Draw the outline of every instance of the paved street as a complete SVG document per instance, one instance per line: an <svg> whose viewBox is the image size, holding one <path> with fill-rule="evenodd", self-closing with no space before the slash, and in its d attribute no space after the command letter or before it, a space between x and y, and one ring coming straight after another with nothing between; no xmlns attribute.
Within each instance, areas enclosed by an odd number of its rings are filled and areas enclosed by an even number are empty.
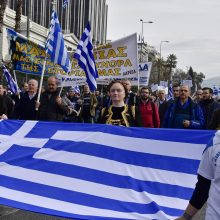
<svg viewBox="0 0 220 220"><path fill-rule="evenodd" d="M30 212L19 210L14 210L14 212L10 214L6 215L0 217L0 220L69 220L65 218L60 218L46 215L40 214L38 214ZM204 220L205 210L206 206L202 208L193 219L194 220ZM0 213L1 211L1 206L0 208Z"/></svg>

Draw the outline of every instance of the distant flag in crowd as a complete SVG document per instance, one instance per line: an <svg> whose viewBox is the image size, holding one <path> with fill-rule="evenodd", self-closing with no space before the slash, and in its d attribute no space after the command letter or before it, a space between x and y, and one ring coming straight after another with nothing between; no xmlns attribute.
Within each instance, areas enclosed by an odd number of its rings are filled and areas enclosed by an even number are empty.
<svg viewBox="0 0 220 220"><path fill-rule="evenodd" d="M51 61L61 66L66 73L70 72L71 64L70 66L70 61L68 56L67 49L66 49L62 33L57 15L55 11L54 10L51 17L51 21L50 28L46 45L46 51L51 57Z"/></svg>
<svg viewBox="0 0 220 220"><path fill-rule="evenodd" d="M173 98L172 84L172 81L169 86L168 93L168 98L167 99L169 100Z"/></svg>
<svg viewBox="0 0 220 220"><path fill-rule="evenodd" d="M74 55L74 58L78 60L78 63L79 65L85 72L88 85L91 91L95 91L97 87L96 78L98 78L98 73L96 68L95 61L93 53L93 49L91 35L91 28L89 23L88 23L83 34L82 35L81 39L78 44L77 49Z"/></svg>
<svg viewBox="0 0 220 220"><path fill-rule="evenodd" d="M3 72L5 76L8 86L8 87L13 94L15 94L19 92L19 89L17 85L9 72L7 68L3 65Z"/></svg>
<svg viewBox="0 0 220 220"><path fill-rule="evenodd" d="M64 0L63 3L63 8L66 8L69 2L69 0Z"/></svg>
<svg viewBox="0 0 220 220"><path fill-rule="evenodd" d="M217 96L219 92L219 90L214 84L213 89L213 95L216 95Z"/></svg>
<svg viewBox="0 0 220 220"><path fill-rule="evenodd" d="M80 89L78 85L75 85L77 86L73 86L75 87L73 88L75 93L81 94L80 93Z"/></svg>

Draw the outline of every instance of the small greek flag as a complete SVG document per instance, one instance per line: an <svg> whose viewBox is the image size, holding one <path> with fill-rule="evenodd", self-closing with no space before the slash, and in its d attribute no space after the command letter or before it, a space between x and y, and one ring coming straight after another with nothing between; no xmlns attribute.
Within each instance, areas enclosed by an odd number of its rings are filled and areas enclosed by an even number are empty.
<svg viewBox="0 0 220 220"><path fill-rule="evenodd" d="M63 3L63 8L66 8L69 2L69 0L64 0Z"/></svg>
<svg viewBox="0 0 220 220"><path fill-rule="evenodd" d="M172 84L171 82L168 90L168 95L167 99L169 100L173 98L172 85Z"/></svg>
<svg viewBox="0 0 220 220"><path fill-rule="evenodd" d="M3 64L3 72L5 76L8 86L8 87L13 94L15 94L19 92L19 89L17 85L9 72L5 66Z"/></svg>
<svg viewBox="0 0 220 220"><path fill-rule="evenodd" d="M55 63L53 64L58 64L62 67L65 72L70 72L71 64L70 66L70 61L68 56L67 49L66 49L62 33L57 15L55 11L54 10L51 17L51 21L50 28L46 45L46 51L51 57L51 61Z"/></svg>
<svg viewBox="0 0 220 220"><path fill-rule="evenodd" d="M73 88L75 93L81 94L80 93L80 89L78 85L75 85L77 86L73 86L75 87Z"/></svg>
<svg viewBox="0 0 220 220"><path fill-rule="evenodd" d="M87 82L89 87L92 92L96 90L97 87L96 78L98 78L98 73L96 68L95 61L93 53L93 49L91 35L91 28L89 23L88 23L83 34L82 35L81 39L78 44L77 49L74 55L74 58L78 60L78 63L81 68L85 71Z"/></svg>
<svg viewBox="0 0 220 220"><path fill-rule="evenodd" d="M219 90L214 84L213 89L213 95L216 95L217 96L219 92Z"/></svg>

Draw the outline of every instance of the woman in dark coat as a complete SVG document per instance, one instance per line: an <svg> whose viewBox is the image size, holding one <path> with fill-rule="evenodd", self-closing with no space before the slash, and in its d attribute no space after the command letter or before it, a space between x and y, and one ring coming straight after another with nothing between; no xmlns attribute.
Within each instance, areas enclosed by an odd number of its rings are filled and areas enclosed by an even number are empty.
<svg viewBox="0 0 220 220"><path fill-rule="evenodd" d="M135 115L134 110L134 106L130 106L126 105L124 101L126 96L127 96L127 90L125 86L122 82L118 81L112 81L109 86L108 89L110 93L110 97L113 104L106 108L103 108L101 112L101 116L99 122L104 124L108 124L122 126L131 127L129 126L134 126L134 120Z"/></svg>

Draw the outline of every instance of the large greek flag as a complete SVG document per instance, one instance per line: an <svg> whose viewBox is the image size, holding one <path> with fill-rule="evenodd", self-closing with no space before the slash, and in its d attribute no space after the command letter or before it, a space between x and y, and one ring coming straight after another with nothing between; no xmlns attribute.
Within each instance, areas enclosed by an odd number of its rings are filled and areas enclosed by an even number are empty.
<svg viewBox="0 0 220 220"><path fill-rule="evenodd" d="M63 68L65 72L70 72L71 68L70 62L65 44L62 33L57 15L55 11L53 11L51 18L51 22L48 37L46 44L46 51L51 57L51 61L55 63L53 64L58 64Z"/></svg>
<svg viewBox="0 0 220 220"><path fill-rule="evenodd" d="M6 120L0 122L0 204L27 210L70 218L101 220L102 219L127 219L140 220L155 219L159 220L172 219L177 216L181 215L187 204L196 182L196 174L200 158L208 140L214 136L214 131L184 130L175 130L134 128L126 128L108 125L60 123L29 121L14 121Z"/></svg>
<svg viewBox="0 0 220 220"><path fill-rule="evenodd" d="M19 89L15 81L12 77L7 68L3 65L3 72L5 76L8 86L8 87L13 94L15 94L19 92Z"/></svg>
<svg viewBox="0 0 220 220"><path fill-rule="evenodd" d="M91 91L95 91L97 87L96 78L98 78L98 73L96 68L95 61L94 57L93 50L91 35L91 28L89 23L88 23L82 35L81 39L78 44L77 49L74 55L74 58L78 60L79 65L85 72L86 76L86 80Z"/></svg>

